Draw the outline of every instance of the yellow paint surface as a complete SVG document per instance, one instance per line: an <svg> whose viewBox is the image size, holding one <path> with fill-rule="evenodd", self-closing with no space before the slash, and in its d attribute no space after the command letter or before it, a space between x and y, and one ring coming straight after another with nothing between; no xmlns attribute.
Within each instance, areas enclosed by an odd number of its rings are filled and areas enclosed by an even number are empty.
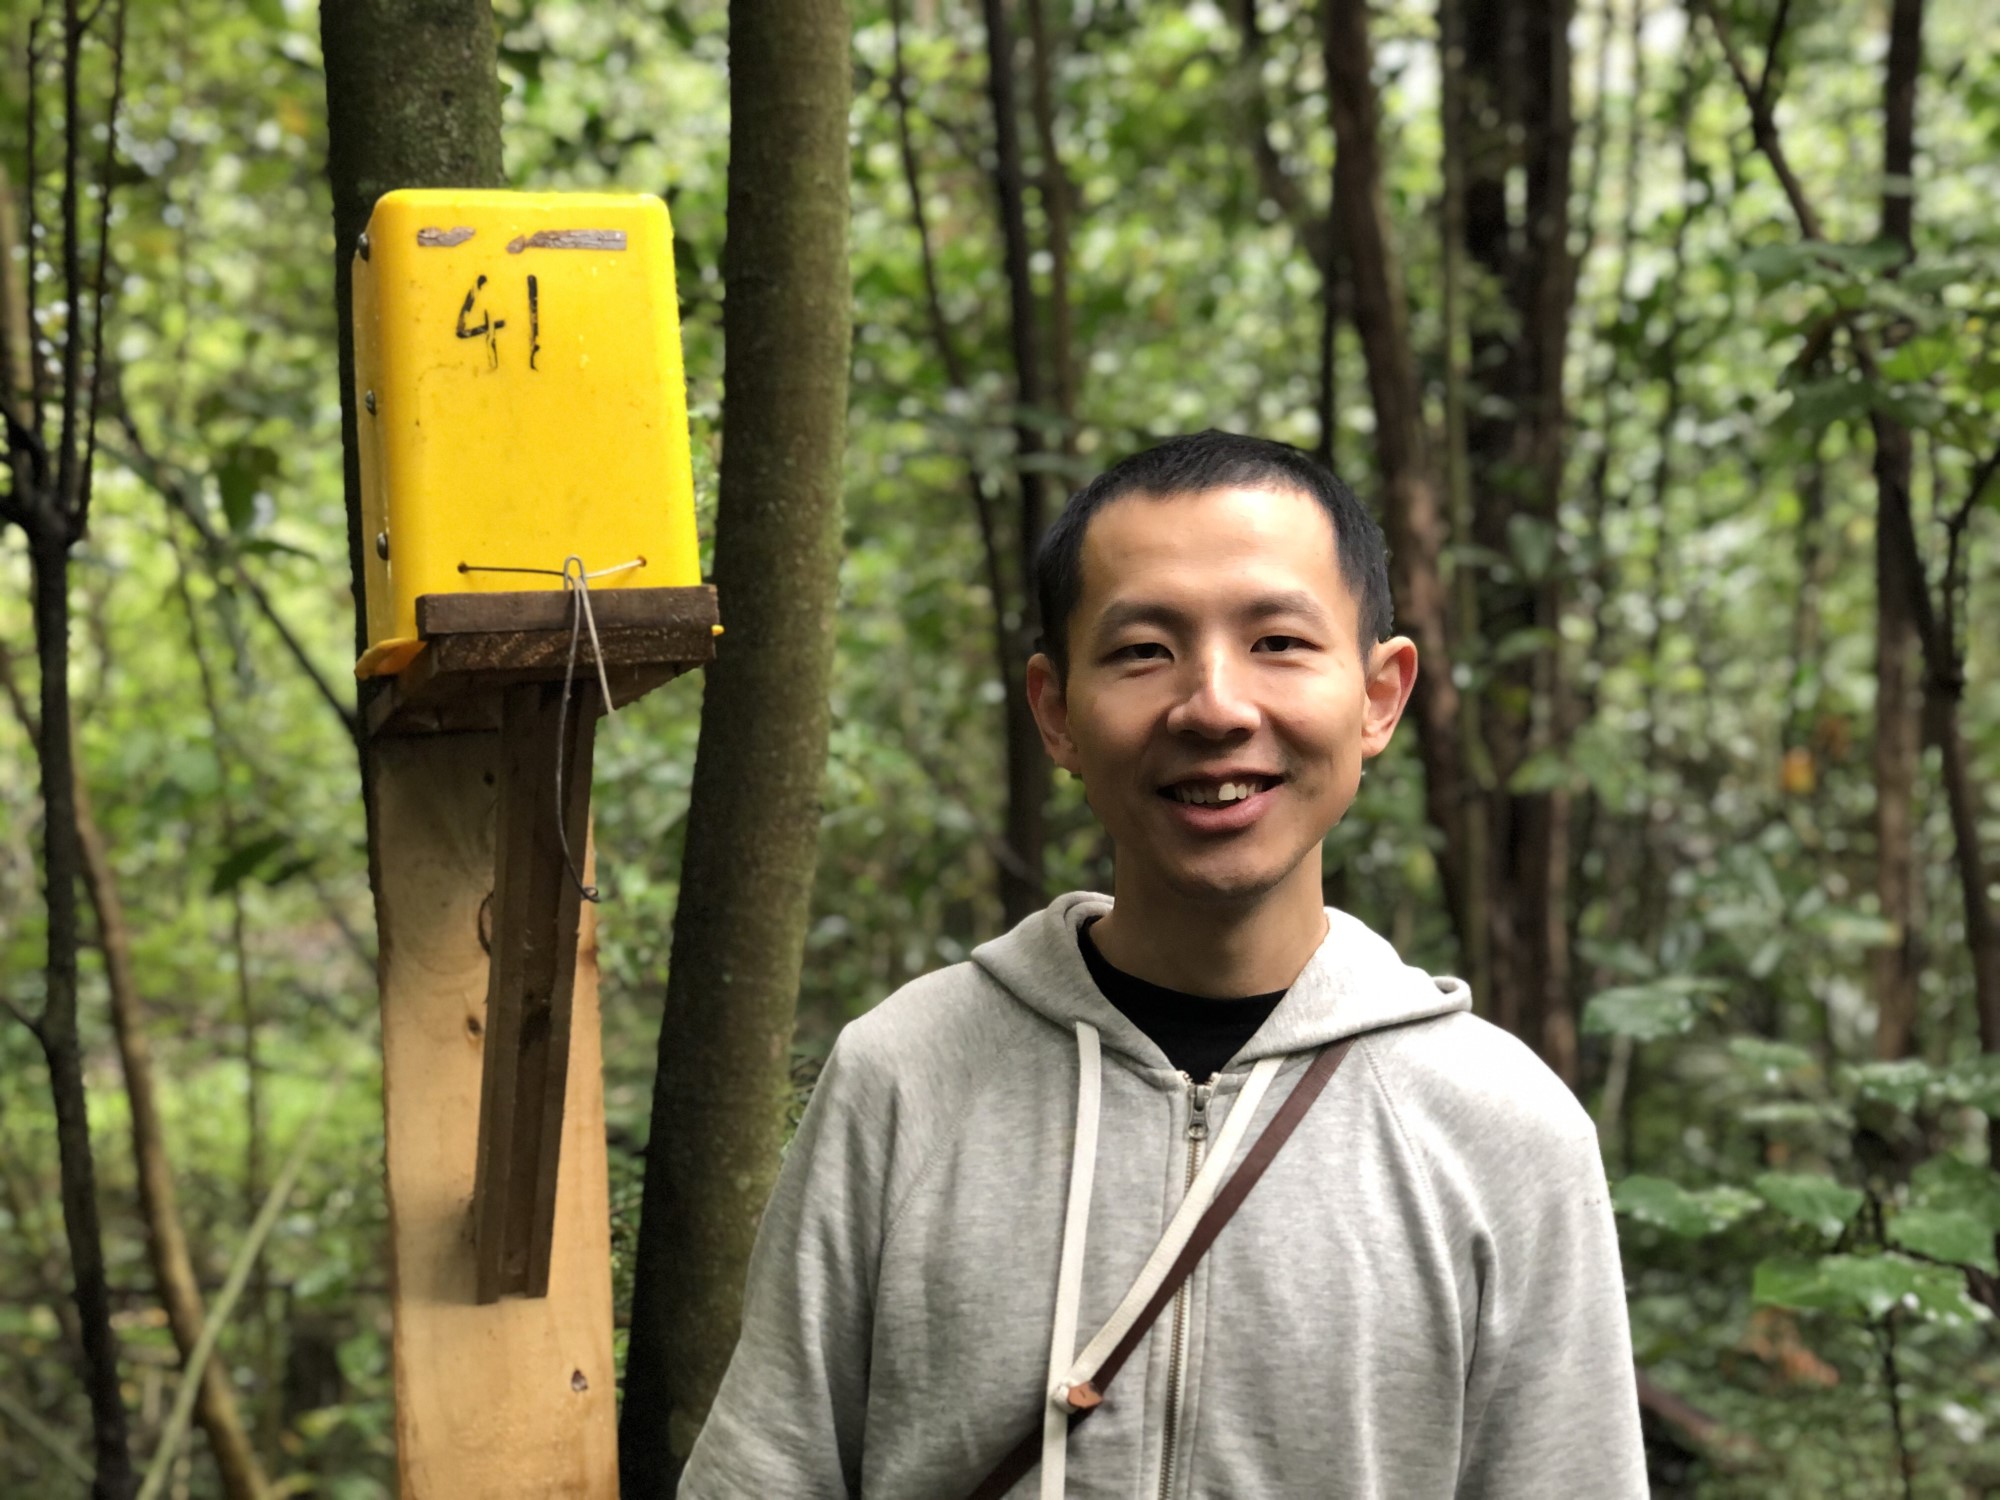
<svg viewBox="0 0 2000 1500"><path fill-rule="evenodd" d="M645 565L591 581L593 588L685 586L700 583L670 223L664 203L648 195L404 190L379 200L354 265L354 317L369 649L355 670L362 676L398 671L418 652L414 603L420 594L564 587L558 573L573 554L592 572L645 558ZM461 571L466 566L548 569L548 574Z"/></svg>

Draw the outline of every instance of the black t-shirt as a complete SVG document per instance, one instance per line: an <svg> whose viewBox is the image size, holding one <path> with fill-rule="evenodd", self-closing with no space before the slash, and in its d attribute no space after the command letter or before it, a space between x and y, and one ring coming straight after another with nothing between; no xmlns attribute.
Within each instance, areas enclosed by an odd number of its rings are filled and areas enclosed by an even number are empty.
<svg viewBox="0 0 2000 1500"><path fill-rule="evenodd" d="M1084 961L1103 996L1162 1049L1172 1065L1196 1081L1205 1082L1223 1067L1262 1025L1286 994L1285 990L1237 999L1219 999L1197 996L1157 985L1115 968L1103 957L1090 936L1088 922L1078 929L1078 944Z"/></svg>

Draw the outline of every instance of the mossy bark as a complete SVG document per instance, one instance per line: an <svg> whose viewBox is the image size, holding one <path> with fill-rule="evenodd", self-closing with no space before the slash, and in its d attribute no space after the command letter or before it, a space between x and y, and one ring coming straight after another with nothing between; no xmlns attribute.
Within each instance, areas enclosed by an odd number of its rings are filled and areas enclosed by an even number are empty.
<svg viewBox="0 0 2000 1500"><path fill-rule="evenodd" d="M670 1495L736 1342L745 1270L757 1223L776 1174L789 1051L817 851L840 544L840 503L851 311L848 259L849 16L845 0L734 0L730 13L731 154L724 261L726 373L714 576L727 629L707 678L653 1107L621 1432L623 1493L638 1500Z"/></svg>

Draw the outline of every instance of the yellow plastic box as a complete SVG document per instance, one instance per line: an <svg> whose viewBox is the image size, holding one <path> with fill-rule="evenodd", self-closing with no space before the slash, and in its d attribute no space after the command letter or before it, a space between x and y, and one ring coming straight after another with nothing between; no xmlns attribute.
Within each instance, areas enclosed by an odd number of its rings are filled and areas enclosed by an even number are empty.
<svg viewBox="0 0 2000 1500"><path fill-rule="evenodd" d="M664 203L647 195L403 190L379 199L354 262L355 347L369 648L355 667L360 677L399 673L420 651L414 601L426 594L562 588L565 560L575 555L591 572L644 562L592 580L591 588L694 586L700 579L670 224Z"/></svg>

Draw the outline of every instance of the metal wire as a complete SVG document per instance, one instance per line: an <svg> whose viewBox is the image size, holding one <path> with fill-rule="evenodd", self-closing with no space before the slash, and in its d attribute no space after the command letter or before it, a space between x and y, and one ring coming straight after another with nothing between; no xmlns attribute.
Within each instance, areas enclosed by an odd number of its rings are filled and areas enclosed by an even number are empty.
<svg viewBox="0 0 2000 1500"><path fill-rule="evenodd" d="M606 715L616 714L589 590L590 580L645 566L643 554L634 560L595 571L586 570L580 557L571 554L560 569L471 564L461 561L457 568L460 573L488 572L562 577L565 590L574 595L568 652L559 707L555 763L555 817L559 842L569 876L582 899L596 904L602 900L598 887L583 881L570 846L566 818L567 795L565 758L569 709L582 630L588 628Z"/></svg>

